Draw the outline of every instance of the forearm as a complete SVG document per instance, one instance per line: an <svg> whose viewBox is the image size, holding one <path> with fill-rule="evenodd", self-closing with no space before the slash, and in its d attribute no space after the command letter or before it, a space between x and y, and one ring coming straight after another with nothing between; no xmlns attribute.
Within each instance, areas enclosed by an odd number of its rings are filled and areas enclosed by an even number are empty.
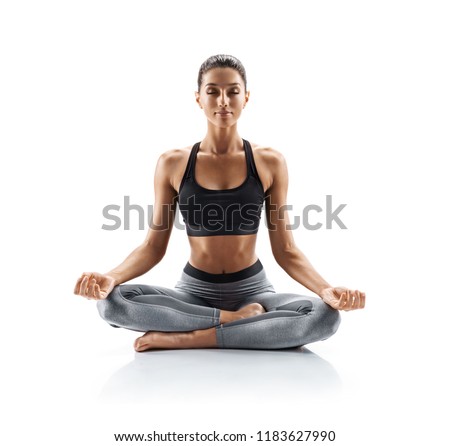
<svg viewBox="0 0 450 446"><path fill-rule="evenodd" d="M294 248L289 250L285 250L282 252L275 255L276 261L292 278L319 296L322 289L332 287L315 269L303 253L298 248Z"/></svg>
<svg viewBox="0 0 450 446"><path fill-rule="evenodd" d="M143 243L131 252L125 260L118 266L106 273L106 275L113 277L115 281L115 285L121 284L146 273L157 264L159 263L164 256L164 253L154 248L150 245Z"/></svg>

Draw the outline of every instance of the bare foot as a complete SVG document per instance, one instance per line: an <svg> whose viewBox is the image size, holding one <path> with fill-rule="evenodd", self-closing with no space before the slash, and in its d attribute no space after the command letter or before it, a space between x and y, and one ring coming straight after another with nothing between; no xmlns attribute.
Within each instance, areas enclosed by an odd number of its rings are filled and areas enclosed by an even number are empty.
<svg viewBox="0 0 450 446"><path fill-rule="evenodd" d="M140 352L152 349L172 349L195 348L210 348L218 346L216 342L215 327L212 328L187 332L166 332L150 331L135 340L134 347L137 352Z"/></svg>
<svg viewBox="0 0 450 446"><path fill-rule="evenodd" d="M217 347L215 327L187 332L168 332L150 331L135 340L134 347L137 352L141 352L153 349L172 349L195 348L208 348ZM236 311L232 311L220 310L220 324L259 315L266 312L265 308L260 303L251 303Z"/></svg>
<svg viewBox="0 0 450 446"><path fill-rule="evenodd" d="M221 310L220 315L220 324L225 323L254 316L265 313L266 311L262 305L258 303L252 303L243 307L236 311L231 311Z"/></svg>

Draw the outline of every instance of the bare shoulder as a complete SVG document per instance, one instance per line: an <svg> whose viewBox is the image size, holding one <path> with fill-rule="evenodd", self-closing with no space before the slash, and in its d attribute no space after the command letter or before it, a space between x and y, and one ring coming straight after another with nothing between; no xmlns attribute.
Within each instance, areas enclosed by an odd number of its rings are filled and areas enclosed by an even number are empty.
<svg viewBox="0 0 450 446"><path fill-rule="evenodd" d="M265 192L267 192L273 185L276 178L283 177L287 177L287 167L285 159L282 153L270 146L253 143L251 143L257 171L263 185Z"/></svg>
<svg viewBox="0 0 450 446"><path fill-rule="evenodd" d="M263 163L268 166L277 166L281 165L285 163L285 159L282 153L272 147L265 145L260 145L253 143L251 143L253 151L255 158L259 159L261 163Z"/></svg>
<svg viewBox="0 0 450 446"><path fill-rule="evenodd" d="M189 156L191 147L187 146L182 148L176 148L167 150L159 155L158 162L168 166L169 167L174 167L181 162L186 161Z"/></svg>
<svg viewBox="0 0 450 446"><path fill-rule="evenodd" d="M187 147L169 149L159 155L157 169L169 182L174 189L178 191L180 183L187 165L192 146L185 146Z"/></svg>

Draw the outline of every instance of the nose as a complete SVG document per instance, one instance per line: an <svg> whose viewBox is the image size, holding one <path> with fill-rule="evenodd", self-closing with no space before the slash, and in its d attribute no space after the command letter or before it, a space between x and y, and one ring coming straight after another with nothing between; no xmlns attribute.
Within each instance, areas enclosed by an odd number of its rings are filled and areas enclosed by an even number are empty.
<svg viewBox="0 0 450 446"><path fill-rule="evenodd" d="M222 107L226 107L228 103L228 98L226 94L222 91L221 95L220 96L219 103Z"/></svg>

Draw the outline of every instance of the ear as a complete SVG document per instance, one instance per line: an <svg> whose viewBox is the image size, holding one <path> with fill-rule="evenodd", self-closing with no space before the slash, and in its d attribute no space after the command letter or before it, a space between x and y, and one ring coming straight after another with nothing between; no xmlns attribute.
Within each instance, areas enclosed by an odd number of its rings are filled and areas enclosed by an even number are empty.
<svg viewBox="0 0 450 446"><path fill-rule="evenodd" d="M203 108L200 103L200 93L199 95L198 91L194 91L195 96L196 100L196 101L200 107L201 108Z"/></svg>
<svg viewBox="0 0 450 446"><path fill-rule="evenodd" d="M244 108L247 103L249 99L250 93L250 91L248 90L245 95L245 99Z"/></svg>

